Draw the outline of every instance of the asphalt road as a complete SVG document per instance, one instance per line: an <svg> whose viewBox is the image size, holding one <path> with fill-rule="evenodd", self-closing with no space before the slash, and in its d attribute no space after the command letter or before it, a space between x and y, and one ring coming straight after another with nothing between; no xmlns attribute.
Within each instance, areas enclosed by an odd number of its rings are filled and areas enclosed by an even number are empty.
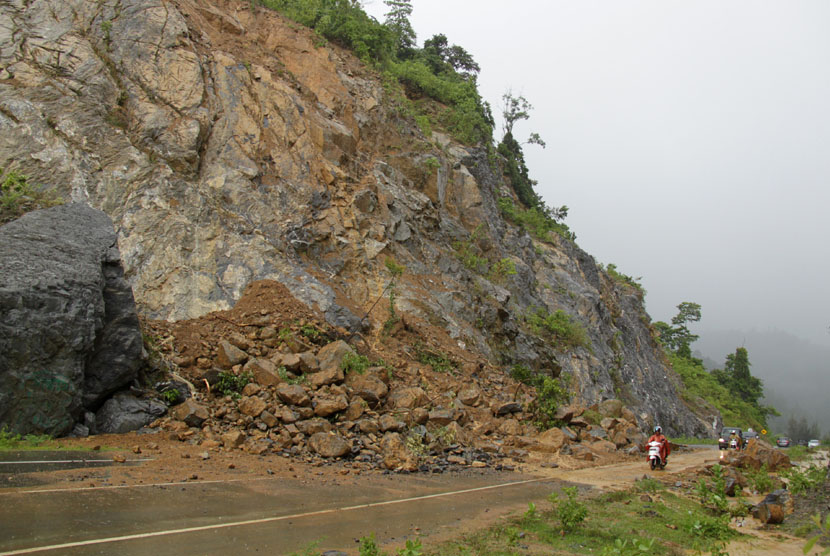
<svg viewBox="0 0 830 556"><path fill-rule="evenodd" d="M476 469L432 475L369 474L336 480L308 480L266 477L237 480L89 487L52 489L46 484L25 485L25 480L9 481L0 491L0 556L19 554L87 555L91 554L150 555L298 554L315 542L315 554L334 549L352 555L358 554L358 538L374 534L381 545L401 546L407 538L427 537L430 543L463 531L479 529L505 514L526 509L528 501L538 503L568 482L603 489L629 485L649 471L645 459L577 470L543 469L544 477ZM702 450L680 451L669 458L668 475L718 459L716 448L709 446ZM25 479L25 468L18 460L12 478ZM66 458L66 453L56 453L53 459ZM38 465L76 465L77 463ZM46 459L42 452L36 459Z"/></svg>
<svg viewBox="0 0 830 556"><path fill-rule="evenodd" d="M399 543L419 535L440 535L442 530L463 528L465 522L472 523L510 508L526 507L528 501L541 499L562 485L561 481L517 474L474 471L431 476L415 475L366 475L354 484L309 484L287 479L265 479L233 482L193 483L123 487L48 490L43 487L0 490L0 555L21 554L49 554L74 555L105 554L136 555L239 554L243 553L286 554L298 552L316 541L318 553L331 549L357 555L357 539L374 533L380 542Z"/></svg>

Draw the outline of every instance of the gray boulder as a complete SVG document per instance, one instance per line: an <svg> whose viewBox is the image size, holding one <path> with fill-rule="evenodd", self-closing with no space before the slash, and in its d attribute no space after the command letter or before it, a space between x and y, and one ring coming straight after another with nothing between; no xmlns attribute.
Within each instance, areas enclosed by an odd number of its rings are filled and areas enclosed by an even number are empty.
<svg viewBox="0 0 830 556"><path fill-rule="evenodd" d="M85 409L96 411L106 398L135 379L142 362L142 340L131 288L124 278L113 225L105 213L78 202L30 213L0 228L0 393L0 424L17 433L43 433L58 435L69 433Z"/></svg>
<svg viewBox="0 0 830 556"><path fill-rule="evenodd" d="M96 432L100 434L105 433L124 433L139 429L149 424L166 413L167 409L165 404L157 400L149 400L139 399L127 392L119 392L105 402L96 415Z"/></svg>

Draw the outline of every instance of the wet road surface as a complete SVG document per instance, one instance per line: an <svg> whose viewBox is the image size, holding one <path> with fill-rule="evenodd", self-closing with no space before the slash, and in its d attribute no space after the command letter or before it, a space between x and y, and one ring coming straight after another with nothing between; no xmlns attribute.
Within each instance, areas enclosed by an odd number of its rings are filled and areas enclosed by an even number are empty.
<svg viewBox="0 0 830 556"><path fill-rule="evenodd" d="M189 483L115 488L85 488L56 490L30 489L0 490L0 555L21 554L59 554L70 555L107 554L133 555L232 554L248 553L283 554L298 552L316 540L318 552L334 549L357 555L357 539L374 533L379 542L400 542L421 535L432 535L492 512L491 516L510 508L526 507L529 500L541 500L563 483L555 480L510 473L486 472L436 475L365 475L353 484L304 484L299 480L267 478L234 482Z"/></svg>

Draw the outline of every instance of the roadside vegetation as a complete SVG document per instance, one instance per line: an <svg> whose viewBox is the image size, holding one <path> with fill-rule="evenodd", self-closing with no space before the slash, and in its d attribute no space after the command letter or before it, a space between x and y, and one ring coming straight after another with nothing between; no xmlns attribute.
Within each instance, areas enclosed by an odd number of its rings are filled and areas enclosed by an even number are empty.
<svg viewBox="0 0 830 556"><path fill-rule="evenodd" d="M57 450L62 448L59 442L48 435L37 435L33 434L23 435L13 433L4 426L0 431L0 451L23 450Z"/></svg>
<svg viewBox="0 0 830 556"><path fill-rule="evenodd" d="M668 555L705 554L728 556L727 544L743 536L738 530L729 526L731 519L748 516L748 505L739 492L735 497L727 496L725 468L715 464L691 489L648 477L638 480L627 490L602 493L581 492L575 487L566 487L549 495L543 506L530 502L525 512L505 519L494 525L433 546L423 546L421 539L408 539L404 548L392 553L381 551L373 534L359 540L360 556L493 556L527 554L590 554L608 556ZM815 547L821 555L830 553L824 546L830 545L830 516L806 513L796 524L770 527L786 530L805 539L805 554ZM821 503L822 495L830 485L824 470L814 466L804 469L793 468L779 474L788 481L790 491L801 500L812 497ZM780 486L780 480L763 468L746 472L750 488L762 494Z"/></svg>
<svg viewBox="0 0 830 556"><path fill-rule="evenodd" d="M702 553L721 554L726 542L739 535L728 527L728 515L720 515L705 507L693 498L667 488L659 481L647 479L638 482L630 490L581 497L576 487L567 487L548 496L545 508L530 502L524 514L504 520L496 525L435 546L422 546L419 540L408 541L407 546L395 554L409 556L488 556L522 554L579 554L628 555L652 554L679 555L687 554L687 547ZM372 536L360 540L360 556L380 556L388 553L379 550Z"/></svg>

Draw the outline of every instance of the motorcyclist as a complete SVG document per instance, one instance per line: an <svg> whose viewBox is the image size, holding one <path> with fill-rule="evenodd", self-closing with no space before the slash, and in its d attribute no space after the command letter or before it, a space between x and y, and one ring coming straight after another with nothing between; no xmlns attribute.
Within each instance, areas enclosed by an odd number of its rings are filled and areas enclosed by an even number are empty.
<svg viewBox="0 0 830 556"><path fill-rule="evenodd" d="M662 431L662 427L658 425L654 429L654 434L649 438L648 442L656 441L661 443L660 452L660 456L664 466L667 462L668 455L670 454L670 446L667 438L663 435Z"/></svg>
<svg viewBox="0 0 830 556"><path fill-rule="evenodd" d="M741 440L736 431L732 430L730 434L729 439L729 448L733 447L740 452L741 446Z"/></svg>

